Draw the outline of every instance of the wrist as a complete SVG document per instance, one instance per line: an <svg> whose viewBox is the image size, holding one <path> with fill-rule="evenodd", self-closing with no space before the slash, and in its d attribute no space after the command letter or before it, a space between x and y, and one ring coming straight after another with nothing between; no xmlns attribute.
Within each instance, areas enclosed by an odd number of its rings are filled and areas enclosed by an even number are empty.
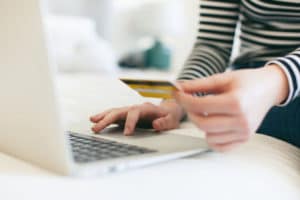
<svg viewBox="0 0 300 200"><path fill-rule="evenodd" d="M268 78L271 82L271 83L274 87L273 86L274 96L274 105L279 105L283 103L287 98L288 100L289 90L289 85L288 78L284 71L281 67L276 64L270 64L265 67L265 69L267 72Z"/></svg>

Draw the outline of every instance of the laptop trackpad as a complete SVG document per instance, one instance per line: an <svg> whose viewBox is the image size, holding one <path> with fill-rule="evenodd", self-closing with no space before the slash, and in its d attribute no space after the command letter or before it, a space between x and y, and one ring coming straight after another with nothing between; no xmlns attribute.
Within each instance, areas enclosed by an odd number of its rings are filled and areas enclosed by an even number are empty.
<svg viewBox="0 0 300 200"><path fill-rule="evenodd" d="M100 133L101 136L116 138L143 138L152 137L156 137L162 134L163 133L158 132L153 129L146 129L136 128L133 135L131 136L124 136L123 131L123 127L117 126L114 126L107 128Z"/></svg>
<svg viewBox="0 0 300 200"><path fill-rule="evenodd" d="M173 134L169 132L163 132L159 133L154 130L148 129L137 129L133 136L123 136L123 129L116 127L111 127L103 131L99 136L104 138L109 139L115 140L122 143L126 143L134 145L142 146L148 148L157 150L172 151L176 150L177 151L182 151L189 150L197 148L202 148L207 146L204 140L199 138L188 136Z"/></svg>

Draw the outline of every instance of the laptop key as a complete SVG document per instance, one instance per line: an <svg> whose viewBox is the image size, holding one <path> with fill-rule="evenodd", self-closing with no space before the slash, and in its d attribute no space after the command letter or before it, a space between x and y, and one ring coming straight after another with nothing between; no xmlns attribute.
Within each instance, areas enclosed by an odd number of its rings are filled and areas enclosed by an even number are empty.
<svg viewBox="0 0 300 200"><path fill-rule="evenodd" d="M109 159L113 159L117 158L130 156L157 152L154 150L148 149L132 145L120 143L117 142L91 136L86 136L75 133L69 132L69 137L73 155L75 162L82 163L86 163Z"/></svg>

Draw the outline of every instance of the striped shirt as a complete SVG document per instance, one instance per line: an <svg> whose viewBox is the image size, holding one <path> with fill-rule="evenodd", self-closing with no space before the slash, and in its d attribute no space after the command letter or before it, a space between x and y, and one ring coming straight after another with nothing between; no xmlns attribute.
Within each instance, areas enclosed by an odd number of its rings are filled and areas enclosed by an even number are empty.
<svg viewBox="0 0 300 200"><path fill-rule="evenodd" d="M289 95L287 99L282 105L286 105L300 94L300 0L229 0L225 1L219 0L200 0L200 17L198 34L197 39L192 52L178 78L182 80L187 79L194 79L204 77L223 72L230 66L254 67L258 63L262 63L262 65L276 64L280 66L288 77L289 85ZM239 37L240 41L238 55L235 59L231 60L232 48L236 33L239 33Z"/></svg>

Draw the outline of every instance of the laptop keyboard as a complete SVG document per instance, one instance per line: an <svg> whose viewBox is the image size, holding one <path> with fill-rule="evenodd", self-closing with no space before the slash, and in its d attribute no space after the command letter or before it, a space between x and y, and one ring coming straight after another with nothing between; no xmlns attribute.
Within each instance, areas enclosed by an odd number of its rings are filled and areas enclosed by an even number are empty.
<svg viewBox="0 0 300 200"><path fill-rule="evenodd" d="M157 152L154 150L152 150L141 147L136 146L117 142L100 138L89 136L82 136L78 134L69 132L69 137L75 162L81 163L85 163L99 161L107 159L111 159L125 157L138 155Z"/></svg>

